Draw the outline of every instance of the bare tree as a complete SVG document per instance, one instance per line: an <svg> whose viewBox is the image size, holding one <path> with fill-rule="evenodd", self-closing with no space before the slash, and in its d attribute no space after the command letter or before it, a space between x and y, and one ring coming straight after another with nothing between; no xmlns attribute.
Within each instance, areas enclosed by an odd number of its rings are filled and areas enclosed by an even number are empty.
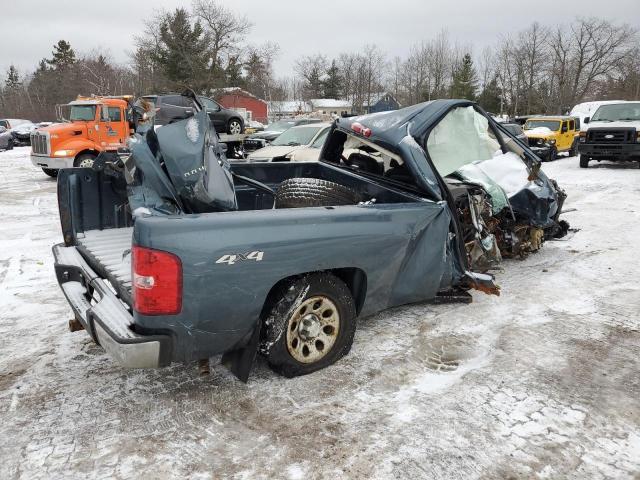
<svg viewBox="0 0 640 480"><path fill-rule="evenodd" d="M246 16L236 14L216 0L192 0L192 11L194 16L202 21L204 27L210 38L211 72L214 77L223 69L222 57L239 52L242 48L242 44L253 25Z"/></svg>

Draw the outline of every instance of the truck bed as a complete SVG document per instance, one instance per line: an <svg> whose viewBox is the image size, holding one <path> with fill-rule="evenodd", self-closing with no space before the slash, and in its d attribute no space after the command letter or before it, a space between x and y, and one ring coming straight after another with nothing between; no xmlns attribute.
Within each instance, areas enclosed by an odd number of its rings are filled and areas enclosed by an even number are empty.
<svg viewBox="0 0 640 480"><path fill-rule="evenodd" d="M77 242L77 248L90 266L104 278L108 280L119 295L126 303L131 304L131 252L133 227L115 228L103 230L91 230L78 235Z"/></svg>

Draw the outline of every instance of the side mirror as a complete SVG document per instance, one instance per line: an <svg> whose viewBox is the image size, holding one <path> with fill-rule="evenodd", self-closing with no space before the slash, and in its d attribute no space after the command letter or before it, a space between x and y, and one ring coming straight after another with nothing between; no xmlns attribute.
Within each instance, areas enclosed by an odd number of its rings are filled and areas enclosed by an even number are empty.
<svg viewBox="0 0 640 480"><path fill-rule="evenodd" d="M103 106L101 108L101 120L105 122L109 122L110 120L110 119L107 107Z"/></svg>
<svg viewBox="0 0 640 480"><path fill-rule="evenodd" d="M588 124L590 121L590 117L585 117L585 119L583 121L584 124Z"/></svg>

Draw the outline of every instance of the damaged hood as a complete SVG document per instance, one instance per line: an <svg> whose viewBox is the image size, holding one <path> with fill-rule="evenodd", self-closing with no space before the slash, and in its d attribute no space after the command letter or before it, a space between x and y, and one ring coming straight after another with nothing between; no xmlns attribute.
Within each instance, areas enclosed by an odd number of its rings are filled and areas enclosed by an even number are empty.
<svg viewBox="0 0 640 480"><path fill-rule="evenodd" d="M218 141L217 135L212 128L206 111L200 111L190 118L163 126L155 130L151 128L142 135L137 135L129 141L131 153L125 164L127 170L128 194L132 210L153 214L200 213L237 210L237 201L230 166Z"/></svg>
<svg viewBox="0 0 640 480"><path fill-rule="evenodd" d="M526 160L513 153L502 154L499 149L490 160L460 162L445 172L449 172L482 185L492 196L494 212L510 207L515 214L532 225L546 227L553 225L557 220L564 194L539 168L539 163L532 160L537 157L524 145L525 151L530 153ZM352 133L356 123L368 129L368 139L392 151L399 152L421 187L437 199L444 199L438 172L434 171L423 147L432 131L448 113L457 108L474 107L474 103L466 100L435 100L394 111L378 113L354 117L336 119L336 128ZM501 148L495 139L496 149ZM506 135L511 135L501 130Z"/></svg>
<svg viewBox="0 0 640 480"><path fill-rule="evenodd" d="M299 145L297 146L268 146L258 150L252 153L248 156L248 161L258 161L262 160L265 161L269 161L274 158L279 157L283 157L291 153L307 147L304 145Z"/></svg>

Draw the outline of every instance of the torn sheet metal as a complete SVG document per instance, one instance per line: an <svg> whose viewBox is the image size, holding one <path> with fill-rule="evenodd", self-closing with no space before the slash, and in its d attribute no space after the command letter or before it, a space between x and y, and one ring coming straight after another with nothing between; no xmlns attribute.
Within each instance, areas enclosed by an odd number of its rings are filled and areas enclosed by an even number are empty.
<svg viewBox="0 0 640 480"><path fill-rule="evenodd" d="M161 127L156 132L159 148L159 160L164 166L174 187L182 202L187 213L198 213L237 210L237 201L230 166L216 135L211 127L207 111L197 112L193 117Z"/></svg>

